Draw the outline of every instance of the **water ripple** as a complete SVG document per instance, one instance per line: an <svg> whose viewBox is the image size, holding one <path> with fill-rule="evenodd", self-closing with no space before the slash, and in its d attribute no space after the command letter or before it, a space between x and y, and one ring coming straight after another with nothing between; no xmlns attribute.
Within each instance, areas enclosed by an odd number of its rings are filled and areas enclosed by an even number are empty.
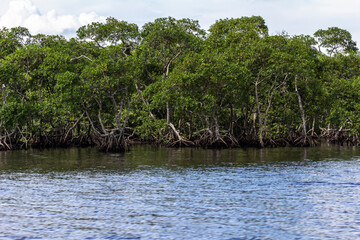
<svg viewBox="0 0 360 240"><path fill-rule="evenodd" d="M298 162L250 163L215 164L185 167L170 167L166 164L142 165L129 171L121 167L99 170L94 170L93 166L80 171L74 170L67 171L9 170L0 171L0 239L221 239L225 240L252 239L360 239L360 163L357 159L336 160L312 161L302 165Z"/></svg>

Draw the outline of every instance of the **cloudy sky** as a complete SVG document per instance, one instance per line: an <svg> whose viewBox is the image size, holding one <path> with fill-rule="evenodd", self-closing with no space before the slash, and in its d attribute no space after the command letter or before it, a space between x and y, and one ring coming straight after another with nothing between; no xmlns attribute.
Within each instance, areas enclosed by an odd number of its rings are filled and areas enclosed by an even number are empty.
<svg viewBox="0 0 360 240"><path fill-rule="evenodd" d="M189 18L198 20L205 30L218 19L225 18L257 15L264 18L272 35L285 31L291 35L300 34L313 34L316 30L336 26L347 30L353 35L353 39L360 45L360 0L354 0L181 0L64 0L0 0L0 26L11 27L16 26L26 26L32 33L59 34L70 36L74 36L76 30L81 26L94 21L102 21L109 16L132 23L136 23L140 26L159 17L171 16L177 18Z"/></svg>

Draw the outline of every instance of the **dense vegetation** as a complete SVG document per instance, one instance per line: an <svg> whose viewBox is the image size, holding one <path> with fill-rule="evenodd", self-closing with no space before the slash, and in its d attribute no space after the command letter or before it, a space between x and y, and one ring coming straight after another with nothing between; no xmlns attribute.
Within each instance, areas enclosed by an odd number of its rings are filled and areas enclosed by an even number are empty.
<svg viewBox="0 0 360 240"><path fill-rule="evenodd" d="M0 30L0 81L2 88L2 105L0 109L0 150L35 148L97 145L102 151L125 151L130 141L146 141L175 146L225 147L248 146L310 146L321 136L340 143L359 144L360 122L360 54L348 31L335 27L318 31L312 36L289 36L285 33L271 36L263 18L254 16L216 21L207 32L201 29L197 21L189 19L160 18L146 24L140 29L135 25L109 17L105 23L94 23L81 27L77 32L77 38L67 40L62 36L32 35L23 27Z"/></svg>

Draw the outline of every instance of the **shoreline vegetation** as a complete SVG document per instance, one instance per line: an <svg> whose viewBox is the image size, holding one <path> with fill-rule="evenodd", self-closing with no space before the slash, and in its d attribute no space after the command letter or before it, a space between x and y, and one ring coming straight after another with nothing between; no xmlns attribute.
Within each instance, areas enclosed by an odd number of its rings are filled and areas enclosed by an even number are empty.
<svg viewBox="0 0 360 240"><path fill-rule="evenodd" d="M322 139L338 144L359 145L360 123L360 53L349 31L335 27L316 31L313 36L303 35L290 36L285 32L275 35L270 35L264 19L258 16L217 20L207 31L200 28L198 21L188 19L160 18L145 24L141 29L137 25L109 17L105 23L94 23L78 28L77 37L68 40L62 36L44 35L31 35L27 29L22 27L0 29L0 78L2 103L0 109L0 150L10 150L36 148L97 146L101 152L120 152L127 151L132 142L149 142L174 147L228 148L239 147L315 146Z"/></svg>

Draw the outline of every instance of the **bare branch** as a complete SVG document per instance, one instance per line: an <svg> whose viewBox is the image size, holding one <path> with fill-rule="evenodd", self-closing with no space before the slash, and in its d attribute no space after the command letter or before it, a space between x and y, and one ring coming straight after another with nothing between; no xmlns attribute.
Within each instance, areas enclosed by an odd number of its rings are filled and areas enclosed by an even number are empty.
<svg viewBox="0 0 360 240"><path fill-rule="evenodd" d="M92 62L94 61L90 58L84 55L80 55L82 56L76 57L71 59L70 62L72 62L79 59L84 58Z"/></svg>

